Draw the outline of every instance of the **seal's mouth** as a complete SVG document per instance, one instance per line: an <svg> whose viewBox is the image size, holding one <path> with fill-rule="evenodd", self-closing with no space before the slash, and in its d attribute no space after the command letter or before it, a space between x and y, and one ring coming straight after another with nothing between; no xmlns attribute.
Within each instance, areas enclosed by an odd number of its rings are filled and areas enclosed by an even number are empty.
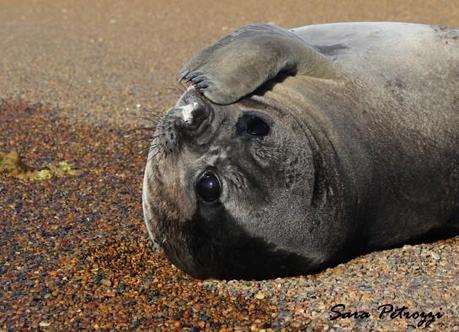
<svg viewBox="0 0 459 332"><path fill-rule="evenodd" d="M199 205L197 210L191 218L185 221L168 219L160 209L154 209L156 223L155 232L163 240L158 243L164 253L172 263L185 272L196 278L241 279L254 279L258 280L282 276L292 276L311 271L312 262L307 258L298 255L275 247L261 238L250 235L234 220L229 212L221 205L216 209L209 209L203 205Z"/></svg>

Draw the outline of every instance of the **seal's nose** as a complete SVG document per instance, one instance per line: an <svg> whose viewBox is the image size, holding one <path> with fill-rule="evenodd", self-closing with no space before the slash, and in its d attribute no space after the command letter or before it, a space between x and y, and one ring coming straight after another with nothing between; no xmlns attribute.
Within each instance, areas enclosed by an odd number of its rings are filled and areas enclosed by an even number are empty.
<svg viewBox="0 0 459 332"><path fill-rule="evenodd" d="M206 99L192 86L187 89L187 90L180 98L173 110L174 115L180 119L183 125L183 129L189 133L197 134L196 130L200 131L204 122L208 123L212 121L213 113L212 107Z"/></svg>
<svg viewBox="0 0 459 332"><path fill-rule="evenodd" d="M186 93L179 101L160 121L157 126L155 134L156 140L166 151L171 152L179 148L183 143L192 144L196 144L203 135L208 129L213 117L213 112L211 106L206 103L193 93Z"/></svg>
<svg viewBox="0 0 459 332"><path fill-rule="evenodd" d="M210 109L205 104L194 101L188 104L176 107L177 113L176 113L181 119L183 123L185 130L190 131L194 131L198 129L204 121L208 120L209 118Z"/></svg>

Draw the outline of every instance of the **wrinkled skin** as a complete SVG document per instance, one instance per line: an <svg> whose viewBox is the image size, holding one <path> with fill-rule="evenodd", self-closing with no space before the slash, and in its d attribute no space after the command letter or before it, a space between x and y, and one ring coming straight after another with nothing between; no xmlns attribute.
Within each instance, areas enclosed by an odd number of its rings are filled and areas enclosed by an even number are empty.
<svg viewBox="0 0 459 332"><path fill-rule="evenodd" d="M386 248L427 237L434 232L449 236L459 233L459 34L456 30L411 24L356 23L309 26L290 31L266 25L254 25L242 28L196 55L179 74L179 78L192 84L175 105L159 122L145 171L143 203L146 226L151 237L173 263L191 275L202 278L265 278L314 272L365 251ZM221 190L217 200L208 202L197 193L197 181L207 169L218 177ZM262 136L253 135L247 128L254 117L269 125L269 132Z"/></svg>

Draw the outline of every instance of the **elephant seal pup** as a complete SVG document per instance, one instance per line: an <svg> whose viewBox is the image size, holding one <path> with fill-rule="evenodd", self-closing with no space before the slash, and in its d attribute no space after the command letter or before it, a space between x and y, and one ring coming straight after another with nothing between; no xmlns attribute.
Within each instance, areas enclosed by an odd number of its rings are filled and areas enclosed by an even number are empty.
<svg viewBox="0 0 459 332"><path fill-rule="evenodd" d="M448 236L459 234L459 31L442 27L399 23L345 23L308 26L289 30L267 25L248 25L225 37L195 56L178 75L180 79L192 84L158 124L146 167L143 192L144 215L149 234L173 264L195 277L238 278L256 279L310 273L367 251L391 247L419 239L439 231Z"/></svg>

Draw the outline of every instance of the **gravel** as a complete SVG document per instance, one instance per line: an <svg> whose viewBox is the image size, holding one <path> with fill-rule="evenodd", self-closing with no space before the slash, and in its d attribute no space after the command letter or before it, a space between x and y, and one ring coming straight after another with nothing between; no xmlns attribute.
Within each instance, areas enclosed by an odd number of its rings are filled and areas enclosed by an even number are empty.
<svg viewBox="0 0 459 332"><path fill-rule="evenodd" d="M3 102L0 107L0 152L17 151L27 165L38 169L50 161L65 160L79 171L80 175L33 182L23 182L6 174L0 175L0 304L0 330L34 329L49 330L109 330L258 331L292 331L312 329L321 331L362 330L404 330L427 325L421 319L380 317L378 307L385 304L401 307L406 306L410 316L416 311L440 313L441 317L430 323L430 329L441 331L459 329L459 237L428 244L408 245L401 248L372 253L314 275L261 281L238 281L196 280L184 274L172 265L159 253L153 250L143 226L141 210L141 184L149 131L135 129L130 136L123 130L73 122L55 110L50 110L39 105L12 104ZM347 318L329 319L335 315L329 310L336 304L344 304L347 311L370 312L370 318Z"/></svg>

